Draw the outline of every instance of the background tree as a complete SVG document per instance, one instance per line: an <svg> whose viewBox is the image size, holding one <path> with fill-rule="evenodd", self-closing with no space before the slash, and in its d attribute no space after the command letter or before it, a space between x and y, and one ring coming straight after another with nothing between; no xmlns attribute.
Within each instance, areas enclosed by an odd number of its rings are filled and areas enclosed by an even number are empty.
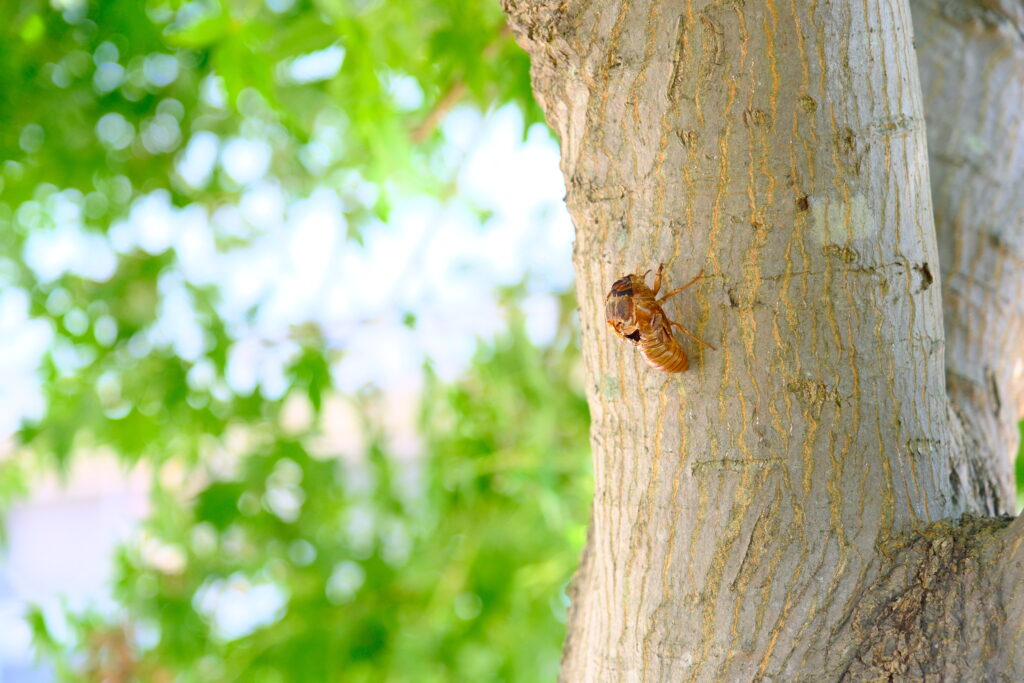
<svg viewBox="0 0 1024 683"><path fill-rule="evenodd" d="M562 675L565 680L614 680L971 678L985 660L993 677L1021 677L1019 525L992 516L1012 511L1011 456L1016 449L1021 367L1021 96L1020 5L995 2L913 2L889 0L852 3L707 1L595 3L504 0L517 40L531 54L534 91L561 142L567 201L578 232L575 259L594 450L595 494L589 541L577 578ZM696 368L678 377L654 372L604 328L603 299L613 279L662 260L676 285L704 268L705 278L690 300L672 306L695 333L719 348L713 352L690 345ZM924 89L913 46L916 29Z"/></svg>

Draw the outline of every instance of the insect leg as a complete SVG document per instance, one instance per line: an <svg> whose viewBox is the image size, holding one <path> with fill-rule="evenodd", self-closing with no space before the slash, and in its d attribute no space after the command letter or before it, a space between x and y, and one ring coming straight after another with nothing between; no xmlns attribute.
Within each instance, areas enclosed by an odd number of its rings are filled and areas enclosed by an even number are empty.
<svg viewBox="0 0 1024 683"><path fill-rule="evenodd" d="M696 283L703 275L703 269L698 274L698 275L685 285L670 292L664 296L658 299L656 303L661 304L669 298L681 292ZM655 293L657 293L657 289L655 289Z"/></svg>
<svg viewBox="0 0 1024 683"><path fill-rule="evenodd" d="M652 291L655 296L660 289L662 282L662 273L664 264L660 263L656 272L653 283L652 287ZM646 273L645 273L644 277L646 277Z"/></svg>
<svg viewBox="0 0 1024 683"><path fill-rule="evenodd" d="M713 346L696 337L692 334L684 327L680 323L673 321L669 321L670 325L677 327L685 334L693 340L700 344L712 349L713 350L717 350Z"/></svg>

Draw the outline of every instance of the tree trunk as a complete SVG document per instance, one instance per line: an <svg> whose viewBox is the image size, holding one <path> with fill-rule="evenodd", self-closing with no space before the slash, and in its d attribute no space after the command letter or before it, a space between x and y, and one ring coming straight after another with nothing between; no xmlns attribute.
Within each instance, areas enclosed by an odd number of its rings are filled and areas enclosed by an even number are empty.
<svg viewBox="0 0 1024 683"><path fill-rule="evenodd" d="M821 1L797 0L503 0L518 41L532 56L535 94L561 141L568 205L577 229L575 263L592 425L595 493L589 541L576 579L562 674L565 681L812 679L1004 675L1020 680L1023 669L1018 644L1024 608L1008 597L1018 588L1024 531L1001 519L949 521L965 514L1005 513L1013 500L1008 456L1020 391L1020 204L1012 186L1020 181L1020 38L1009 30L1013 16L990 9L946 16L955 2L921 2L920 12L931 16L932 57L921 57L930 96L943 111L950 166L935 178L941 243L936 242L920 85L906 0ZM666 312L717 348L705 350L682 337L692 368L678 376L653 370L604 324L604 299L614 279L664 263L668 289L704 270L701 283L666 304ZM944 81L943 31L956 33L977 92L959 93L960 75ZM975 194L993 181L978 164L1007 172L983 199ZM997 652L1002 669L977 670ZM979 126L980 146L959 126ZM985 89L993 73L1004 80Z"/></svg>

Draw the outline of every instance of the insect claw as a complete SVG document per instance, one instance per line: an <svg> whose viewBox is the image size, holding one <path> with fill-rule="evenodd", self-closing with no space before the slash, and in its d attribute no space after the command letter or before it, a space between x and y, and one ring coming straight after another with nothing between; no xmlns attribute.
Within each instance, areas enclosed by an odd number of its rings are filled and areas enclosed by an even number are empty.
<svg viewBox="0 0 1024 683"><path fill-rule="evenodd" d="M652 292L655 296L659 292L662 282L662 276L664 264L663 263L659 263L652 285Z"/></svg>

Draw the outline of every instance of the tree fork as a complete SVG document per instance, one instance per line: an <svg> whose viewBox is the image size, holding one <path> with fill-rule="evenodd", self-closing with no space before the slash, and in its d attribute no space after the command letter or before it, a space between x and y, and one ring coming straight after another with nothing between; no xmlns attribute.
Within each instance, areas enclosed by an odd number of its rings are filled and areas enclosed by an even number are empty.
<svg viewBox="0 0 1024 683"><path fill-rule="evenodd" d="M968 452L979 432L964 421L965 408L947 398L940 271L931 202L921 94L906 0L839 2L713 0L608 2L503 0L516 39L531 55L535 95L560 138L568 206L577 229L575 262L592 426L595 496L588 544L575 583L562 675L566 681L857 678L927 666L940 629L908 617L938 589L969 586L951 571L932 582L927 568L977 558L1007 560L998 570L971 563L992 587L1012 584L1013 525L997 520L956 524L939 520L1006 510L1005 471ZM677 377L653 371L605 330L602 302L611 282L630 271L664 261L672 282L703 268L706 274L687 301L670 303L685 324L720 350L689 346L693 368ZM992 651L1007 632L996 608L982 633L945 633L964 642L943 661L944 672L967 671L966 654ZM970 600L945 607L951 625ZM904 629L910 648L893 644L893 630Z"/></svg>

